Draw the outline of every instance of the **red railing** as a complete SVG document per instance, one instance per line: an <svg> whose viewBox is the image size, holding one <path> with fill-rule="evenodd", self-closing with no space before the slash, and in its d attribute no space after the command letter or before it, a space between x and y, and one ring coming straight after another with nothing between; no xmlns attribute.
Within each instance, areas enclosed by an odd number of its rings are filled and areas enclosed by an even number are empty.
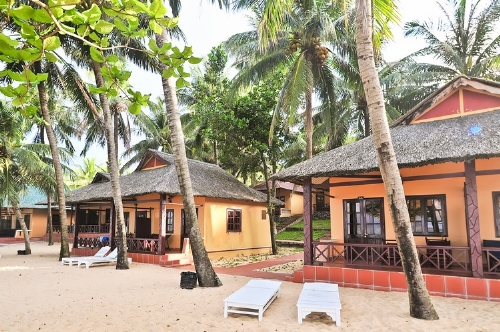
<svg viewBox="0 0 500 332"><path fill-rule="evenodd" d="M347 265L352 265L369 268L379 268L383 267L402 268L401 256L397 245L393 244L367 244L345 243L315 242L313 244L314 251L313 263L341 263ZM470 262L470 251L468 247L444 246L417 246L418 254L421 266L426 269L443 270L452 270L456 272L471 273ZM500 259L497 264L500 265Z"/></svg>

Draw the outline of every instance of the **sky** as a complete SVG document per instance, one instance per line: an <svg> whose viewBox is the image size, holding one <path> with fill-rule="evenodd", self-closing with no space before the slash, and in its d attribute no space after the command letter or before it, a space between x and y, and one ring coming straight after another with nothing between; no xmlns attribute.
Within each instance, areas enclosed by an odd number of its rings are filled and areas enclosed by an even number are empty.
<svg viewBox="0 0 500 332"><path fill-rule="evenodd" d="M248 18L242 13L234 13L219 9L217 5L212 5L206 0L184 1L179 20L179 25L187 37L187 44L193 47L194 55L198 57L205 57L210 51L212 47L216 46L234 34L249 30ZM435 0L400 0L399 5L402 21L401 26L407 21L416 20L424 21L430 19L435 19L440 12ZM384 56L387 61L395 61L423 47L424 43L414 38L404 38L403 31L401 27L393 27L394 41L387 44L384 50ZM159 76L134 69L130 81L134 87L143 93L150 93L153 98L162 95L161 81ZM91 156L96 158L97 164L104 164L106 159L106 153L101 149L95 146L92 150Z"/></svg>

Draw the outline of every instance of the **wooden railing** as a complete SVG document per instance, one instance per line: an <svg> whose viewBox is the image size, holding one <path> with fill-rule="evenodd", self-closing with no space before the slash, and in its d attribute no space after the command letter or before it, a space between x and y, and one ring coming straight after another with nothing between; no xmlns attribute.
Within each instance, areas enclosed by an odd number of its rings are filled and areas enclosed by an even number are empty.
<svg viewBox="0 0 500 332"><path fill-rule="evenodd" d="M80 234L81 233L109 233L110 229L110 224L102 224L100 225L80 225L78 229ZM53 228L53 232L58 233L62 232L61 231L61 226L59 225L54 225ZM74 231L74 225L69 225L68 228L68 233L73 233Z"/></svg>
<svg viewBox="0 0 500 332"><path fill-rule="evenodd" d="M157 254L159 253L158 248L158 239L144 238L126 238L127 246L127 251L130 252L140 253ZM103 246L110 245L110 241L109 236L88 237L82 236L84 237L78 236L78 247L95 248L99 248ZM115 246L117 244L115 238Z"/></svg>
<svg viewBox="0 0 500 332"><path fill-rule="evenodd" d="M500 275L500 248L484 247L483 246L482 252L484 253L483 258L484 256L486 261L485 263L486 267L485 272L489 273L498 274Z"/></svg>
<svg viewBox="0 0 500 332"><path fill-rule="evenodd" d="M158 250L159 246L158 247L159 240L157 239L145 238L127 238L126 241L127 239L128 252L147 253L154 254L158 254Z"/></svg>
<svg viewBox="0 0 500 332"><path fill-rule="evenodd" d="M314 254L313 259L313 263L319 262L338 263L370 268L379 267L392 267L402 268L401 256L397 245L393 244L366 244L344 243L318 242L313 242ZM470 263L469 247L443 246L417 246L418 253L420 264L422 268L438 270L452 270L458 272L462 272L467 274L471 272ZM500 259L498 262L500 266Z"/></svg>

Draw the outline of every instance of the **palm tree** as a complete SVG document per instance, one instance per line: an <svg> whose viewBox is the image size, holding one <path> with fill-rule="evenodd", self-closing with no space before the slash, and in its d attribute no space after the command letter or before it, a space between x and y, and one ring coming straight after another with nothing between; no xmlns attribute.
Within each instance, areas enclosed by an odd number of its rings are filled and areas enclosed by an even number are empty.
<svg viewBox="0 0 500 332"><path fill-rule="evenodd" d="M165 104L163 98L159 97L154 101L149 101L148 106L149 111L142 112L134 117L134 134L143 138L140 141L126 149L123 154L124 158L131 158L120 168L123 170L128 168L140 161L148 149L160 150L167 153L171 153L170 132L168 125L167 116L165 112Z"/></svg>
<svg viewBox="0 0 500 332"><path fill-rule="evenodd" d="M87 158L83 159L83 165L78 165L74 172L74 176L68 181L69 187L73 190L80 187L90 184L95 176L96 172L104 171L104 168L96 164L96 158L92 157L93 158Z"/></svg>
<svg viewBox="0 0 500 332"><path fill-rule="evenodd" d="M336 98L334 89L334 76L330 66L325 61L328 57L330 52L327 41L335 40L335 21L341 18L340 1L333 7L320 1L298 1L285 11L285 19L282 26L276 27L276 41L272 43L263 43L261 33L262 23L266 21L265 10L262 6L253 8L256 19L253 25L255 30L235 35L229 38L225 43L228 52L236 58L235 65L240 71L235 79L235 86L247 85L268 76L273 72L285 68L287 73L276 109L276 120L282 113L290 125L294 124L298 108L304 107L304 125L306 136L306 159L311 158L313 154L313 97L316 96L327 111L334 113L333 106ZM241 1L237 4L241 7L249 5L248 1ZM339 12L338 16L332 15Z"/></svg>
<svg viewBox="0 0 500 332"><path fill-rule="evenodd" d="M432 320L439 318L433 306L424 281L411 228L409 215L401 179L391 138L389 132L389 128L384 105L384 99L374 59L374 51L372 31L372 0L356 0L356 41L360 74L362 79L368 105L372 128L373 136L377 152L379 168L383 179L393 224L396 231L396 239L402 255L402 263L407 283L411 317Z"/></svg>
<svg viewBox="0 0 500 332"><path fill-rule="evenodd" d="M45 144L36 143L26 144L22 142L25 134L30 126L27 119L19 112L0 102L0 196L1 200L6 199L12 206L15 212L16 217L21 226L24 235L25 247L26 253L31 253L30 243L26 225L22 216L19 196L31 185L36 186L41 189L45 189L49 187L55 188L54 172L51 165L44 162L42 158L50 153Z"/></svg>
<svg viewBox="0 0 500 332"><path fill-rule="evenodd" d="M436 22L426 21L425 22L413 21L406 23L404 27L405 36L422 37L428 45L420 50L415 52L402 61L417 60L423 56L433 57L439 64L415 63L418 68L424 68L432 66L432 72L435 82L443 83L458 75L464 75L472 77L481 77L496 80L500 77L498 72L500 56L498 51L500 46L500 33L496 27L500 18L500 1L492 0L485 4L480 1L466 1L446 0L445 5L438 3L443 17Z"/></svg>
<svg viewBox="0 0 500 332"><path fill-rule="evenodd" d="M187 162L187 158L185 150L184 137L181 124L175 87L175 82L173 78L164 78L162 75L162 84L169 128L170 129L172 149L181 193L182 195L185 214L188 229L190 229L189 234L190 244L192 248L193 258L200 286L207 287L215 287L223 285L214 270L205 247L197 218L192 187L190 174ZM161 35L156 34L156 40L157 46L161 48L169 39L167 31L164 28ZM167 67L162 62L159 66L159 72L162 73Z"/></svg>

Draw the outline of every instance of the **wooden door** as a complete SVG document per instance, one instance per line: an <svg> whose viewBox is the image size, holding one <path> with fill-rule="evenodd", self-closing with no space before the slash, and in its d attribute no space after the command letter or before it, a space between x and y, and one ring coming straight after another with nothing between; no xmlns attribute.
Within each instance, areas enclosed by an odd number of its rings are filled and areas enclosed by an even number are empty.
<svg viewBox="0 0 500 332"><path fill-rule="evenodd" d="M385 225L383 209L383 198L371 198L365 199L363 198L344 200L344 242L350 243L381 244L385 242Z"/></svg>

